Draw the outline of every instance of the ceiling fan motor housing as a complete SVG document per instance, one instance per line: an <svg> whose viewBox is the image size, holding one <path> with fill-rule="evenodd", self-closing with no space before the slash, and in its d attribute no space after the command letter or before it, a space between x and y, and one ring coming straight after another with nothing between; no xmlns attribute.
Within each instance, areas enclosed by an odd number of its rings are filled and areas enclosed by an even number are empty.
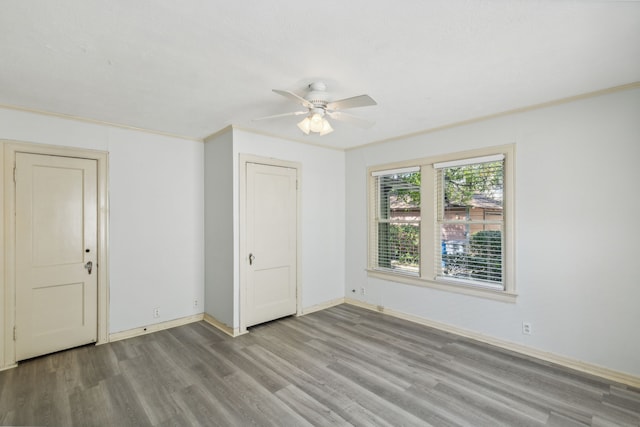
<svg viewBox="0 0 640 427"><path fill-rule="evenodd" d="M326 91L326 85L322 82L315 82L308 85L310 90L308 94L304 98L311 103L317 108L323 110L323 114L329 101L327 92Z"/></svg>

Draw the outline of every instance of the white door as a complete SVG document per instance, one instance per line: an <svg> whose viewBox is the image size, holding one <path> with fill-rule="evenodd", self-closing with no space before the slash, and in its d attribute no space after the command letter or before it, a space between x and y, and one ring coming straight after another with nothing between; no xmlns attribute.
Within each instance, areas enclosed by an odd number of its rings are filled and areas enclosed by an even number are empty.
<svg viewBox="0 0 640 427"><path fill-rule="evenodd" d="M23 153L16 153L15 179L16 183L16 360L21 360L93 342L97 340L97 162L93 160Z"/></svg>
<svg viewBox="0 0 640 427"><path fill-rule="evenodd" d="M244 318L247 327L296 313L296 295L297 285L296 281L297 235L297 210L296 169L252 163L247 163L246 174L246 209L247 263L246 298Z"/></svg>

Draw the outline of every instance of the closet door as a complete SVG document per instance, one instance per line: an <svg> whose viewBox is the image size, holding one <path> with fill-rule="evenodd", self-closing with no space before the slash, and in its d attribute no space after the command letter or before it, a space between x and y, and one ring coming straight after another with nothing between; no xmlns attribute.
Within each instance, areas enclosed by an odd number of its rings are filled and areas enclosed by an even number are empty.
<svg viewBox="0 0 640 427"><path fill-rule="evenodd" d="M297 273L296 269L297 261L297 170L291 168L253 163L246 163L246 230L247 242L245 290L246 294L244 319L247 327L296 313L297 303Z"/></svg>

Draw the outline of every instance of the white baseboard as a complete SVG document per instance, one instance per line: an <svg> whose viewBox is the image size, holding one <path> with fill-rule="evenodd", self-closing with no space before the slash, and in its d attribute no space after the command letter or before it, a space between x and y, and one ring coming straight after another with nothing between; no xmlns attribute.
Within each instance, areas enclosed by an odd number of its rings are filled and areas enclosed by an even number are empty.
<svg viewBox="0 0 640 427"><path fill-rule="evenodd" d="M339 298L333 300L318 304L308 307L302 309L302 313L299 314L299 316L306 315L314 312L319 311L335 306L345 303L345 298Z"/></svg>
<svg viewBox="0 0 640 427"><path fill-rule="evenodd" d="M424 318L379 306L367 303L354 299L346 298L345 303L370 310L379 312L416 323L465 337L512 351L559 365L582 372L634 387L640 387L640 378L633 375L613 370L586 362L555 354L519 344L495 338L446 324L429 320Z"/></svg>
<svg viewBox="0 0 640 427"><path fill-rule="evenodd" d="M155 332L203 320L204 313L194 315L185 317L150 325L114 333L109 335L109 342L118 341Z"/></svg>
<svg viewBox="0 0 640 427"><path fill-rule="evenodd" d="M239 328L233 328L221 322L214 317L204 312L204 316L203 320L207 323L223 332L232 337L236 337L245 333L241 333Z"/></svg>
<svg viewBox="0 0 640 427"><path fill-rule="evenodd" d="M6 370L12 369L18 366L18 364L16 363L13 364L1 367L0 368L0 372Z"/></svg>
<svg viewBox="0 0 640 427"><path fill-rule="evenodd" d="M248 331L242 333L239 328L233 328L220 321L214 317L206 313L205 312L203 320L204 321L232 337L236 337L248 333ZM301 316L342 304L345 302L344 298L338 298L330 301L314 305L309 307L303 308L301 313L296 316Z"/></svg>

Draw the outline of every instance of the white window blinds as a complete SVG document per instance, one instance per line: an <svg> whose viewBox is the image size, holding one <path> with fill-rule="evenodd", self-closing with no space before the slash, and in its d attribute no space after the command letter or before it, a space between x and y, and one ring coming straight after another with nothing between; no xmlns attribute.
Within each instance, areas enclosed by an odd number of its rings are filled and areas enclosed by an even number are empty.
<svg viewBox="0 0 640 427"><path fill-rule="evenodd" d="M420 223L421 219L420 204L420 168L416 167L406 168L372 172L371 182L373 187L371 193L373 198L371 238L374 250L370 252L370 266L375 269L391 271L404 274L419 275L420 253Z"/></svg>
<svg viewBox="0 0 640 427"><path fill-rule="evenodd" d="M495 155L433 164L436 171L435 190L436 220L435 233L436 250L435 265L436 279L444 279L503 289L504 241L503 185L504 177L504 155Z"/></svg>

